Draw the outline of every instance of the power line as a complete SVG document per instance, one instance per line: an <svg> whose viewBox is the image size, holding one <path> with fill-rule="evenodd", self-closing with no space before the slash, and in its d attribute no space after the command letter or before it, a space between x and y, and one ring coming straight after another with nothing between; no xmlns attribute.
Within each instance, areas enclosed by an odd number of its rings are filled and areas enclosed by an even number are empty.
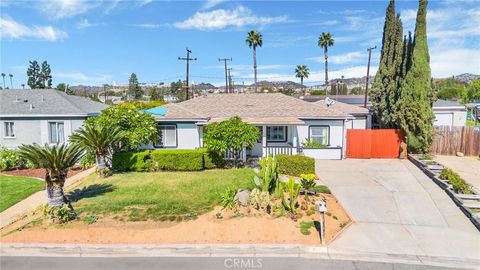
<svg viewBox="0 0 480 270"><path fill-rule="evenodd" d="M191 49L190 51L187 47L186 50L186 58L178 57L178 60L182 60L186 61L186 100L188 100L189 92L189 64L190 60L196 61L198 59L196 58L190 58ZM193 94L192 92L192 96L193 98Z"/></svg>
<svg viewBox="0 0 480 270"><path fill-rule="evenodd" d="M226 92L228 88L227 70L227 61L232 61L232 58L226 58L220 59L219 57L218 61L224 61L225 73L225 78Z"/></svg>

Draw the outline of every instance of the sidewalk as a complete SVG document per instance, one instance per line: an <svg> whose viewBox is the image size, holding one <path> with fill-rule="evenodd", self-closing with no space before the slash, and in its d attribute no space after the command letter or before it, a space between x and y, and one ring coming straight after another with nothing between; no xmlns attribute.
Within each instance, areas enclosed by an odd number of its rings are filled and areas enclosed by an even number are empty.
<svg viewBox="0 0 480 270"><path fill-rule="evenodd" d="M192 244L148 245L110 245L88 244L9 244L1 243L0 256L53 257L80 257L84 258L101 257L131 258L136 257L258 257L286 257L307 258L329 260L345 260L402 264L437 266L474 269L480 264L480 259L462 259L447 257L439 257L382 253L364 252L354 252L343 249L320 246L309 246L294 244L264 244L260 245L252 244Z"/></svg>
<svg viewBox="0 0 480 270"><path fill-rule="evenodd" d="M435 155L434 160L443 165L451 169L458 173L465 181L476 188L476 189L480 190L480 160L476 157L463 157L453 156Z"/></svg>
<svg viewBox="0 0 480 270"><path fill-rule="evenodd" d="M46 202L46 197L45 190L37 192L0 213L0 229L14 222L20 218L24 215L38 207ZM77 174L67 179L65 183L65 188L69 187L77 183L82 179L87 176L95 172L95 166L83 172Z"/></svg>

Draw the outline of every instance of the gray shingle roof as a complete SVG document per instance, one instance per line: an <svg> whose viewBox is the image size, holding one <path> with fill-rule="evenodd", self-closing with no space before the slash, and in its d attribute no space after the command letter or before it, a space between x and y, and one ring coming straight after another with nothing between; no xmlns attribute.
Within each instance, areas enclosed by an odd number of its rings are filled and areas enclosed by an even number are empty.
<svg viewBox="0 0 480 270"><path fill-rule="evenodd" d="M51 89L13 90L0 90L0 116L85 116L98 115L100 111L107 108L107 106L101 103L92 101L86 98L70 95L63 92Z"/></svg>
<svg viewBox="0 0 480 270"><path fill-rule="evenodd" d="M438 99L433 103L433 107L464 107L460 103L456 101L446 100Z"/></svg>

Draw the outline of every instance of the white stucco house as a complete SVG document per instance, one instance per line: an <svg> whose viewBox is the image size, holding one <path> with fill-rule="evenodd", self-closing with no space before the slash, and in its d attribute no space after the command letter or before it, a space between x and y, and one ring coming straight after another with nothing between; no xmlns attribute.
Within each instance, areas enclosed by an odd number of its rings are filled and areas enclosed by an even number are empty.
<svg viewBox="0 0 480 270"><path fill-rule="evenodd" d="M41 89L23 90L14 89L10 90L0 90L0 147L11 148L17 148L23 144L43 144L47 143L51 144L62 143L68 140L69 136L76 130L82 126L85 119L99 114L104 109L108 107L104 104L92 101L88 99L67 94L63 92L51 89Z"/></svg>
<svg viewBox="0 0 480 270"><path fill-rule="evenodd" d="M372 116L369 109L360 106L348 104L343 102L337 101L333 101L329 107L344 112L353 116L353 119L346 120L346 129L371 129L372 120ZM325 105L325 99L314 102L314 104L318 104L321 106Z"/></svg>
<svg viewBox="0 0 480 270"><path fill-rule="evenodd" d="M465 126L467 118L467 110L465 106L455 101L443 100L438 100L433 103L433 107L432 107L435 118L434 123L435 126L448 126L452 127L459 126Z"/></svg>
<svg viewBox="0 0 480 270"><path fill-rule="evenodd" d="M266 156L270 154L296 154L301 153L319 159L342 159L345 155L345 140L348 121L355 119L352 115L325 105L305 102L296 98L277 93L272 94L262 93L260 94L216 94L198 97L179 103L173 103L147 110L159 122L159 138L154 148L194 149L203 147L203 135L205 126L210 123L223 121L235 116L241 117L243 121L258 127L261 135L255 145L250 149L246 149L243 154L244 158ZM326 147L312 149L301 146L308 139L320 142Z"/></svg>

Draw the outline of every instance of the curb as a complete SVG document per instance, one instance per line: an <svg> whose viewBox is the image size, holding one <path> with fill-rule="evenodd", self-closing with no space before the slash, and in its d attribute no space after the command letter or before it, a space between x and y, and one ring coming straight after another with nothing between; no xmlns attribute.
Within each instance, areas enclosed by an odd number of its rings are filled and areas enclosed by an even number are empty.
<svg viewBox="0 0 480 270"><path fill-rule="evenodd" d="M108 258L117 257L299 257L313 259L349 260L420 265L475 269L480 265L480 259L476 259L426 256L409 254L363 253L344 249L330 248L323 246L312 246L297 244L226 244L200 244L140 245L136 244L126 245L78 244L19 244L1 243L0 250L0 256L66 257L104 257Z"/></svg>

